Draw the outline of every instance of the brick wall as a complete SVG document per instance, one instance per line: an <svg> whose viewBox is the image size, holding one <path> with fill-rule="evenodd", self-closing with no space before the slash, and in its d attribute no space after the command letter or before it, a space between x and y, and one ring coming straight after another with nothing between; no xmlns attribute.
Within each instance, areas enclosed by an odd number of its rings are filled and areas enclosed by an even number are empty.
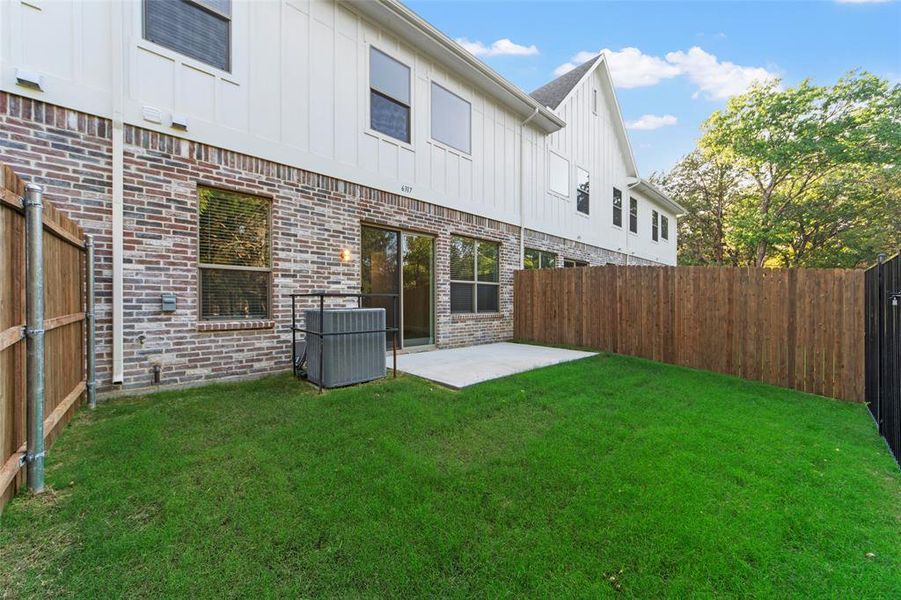
<svg viewBox="0 0 901 600"><path fill-rule="evenodd" d="M654 265L658 263L634 256L628 256L623 253L594 246L584 243L526 229L525 234L525 247L551 252L557 255L556 267L563 267L563 259L572 259L586 262L591 266L601 266L607 264L628 265Z"/></svg>
<svg viewBox="0 0 901 600"><path fill-rule="evenodd" d="M360 231L364 223L430 234L435 239L435 343L442 348L512 339L513 273L519 266L519 227L298 169L127 125L124 134L124 376L123 389L151 387L154 367L159 365L162 385L186 385L216 379L254 376L290 368L290 292L360 290ZM95 237L97 248L98 383L100 391L111 391L111 126L110 121L0 92L0 158L25 178L45 186L46 197ZM266 197L272 201L272 319L259 321L205 322L198 318L197 228L197 185L206 185ZM450 238L456 234L500 243L500 312L493 314L451 314L449 302ZM529 231L526 244L594 264L624 261L621 254ZM161 313L161 293L174 291L179 305L175 313ZM351 261L340 262L341 250L350 250Z"/></svg>

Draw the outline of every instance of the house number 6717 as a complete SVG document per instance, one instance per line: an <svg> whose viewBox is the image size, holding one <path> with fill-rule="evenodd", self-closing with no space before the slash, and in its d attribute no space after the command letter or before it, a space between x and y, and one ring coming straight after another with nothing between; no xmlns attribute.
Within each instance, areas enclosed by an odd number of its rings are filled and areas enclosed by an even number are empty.
<svg viewBox="0 0 901 600"><path fill-rule="evenodd" d="M413 187L408 185L402 185L400 190L404 193L410 193L413 191Z"/></svg>

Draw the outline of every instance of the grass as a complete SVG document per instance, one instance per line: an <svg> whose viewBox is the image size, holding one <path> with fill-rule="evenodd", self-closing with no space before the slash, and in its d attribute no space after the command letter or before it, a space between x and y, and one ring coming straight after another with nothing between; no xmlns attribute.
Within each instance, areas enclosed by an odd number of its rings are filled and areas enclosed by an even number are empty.
<svg viewBox="0 0 901 600"><path fill-rule="evenodd" d="M318 395L286 376L115 401L79 415L48 454L48 494L18 497L7 508L0 529L0 591L15 597L305 596L678 597L693 596L901 598L901 476L863 407L718 375L617 356L598 356L452 392L408 376Z"/></svg>

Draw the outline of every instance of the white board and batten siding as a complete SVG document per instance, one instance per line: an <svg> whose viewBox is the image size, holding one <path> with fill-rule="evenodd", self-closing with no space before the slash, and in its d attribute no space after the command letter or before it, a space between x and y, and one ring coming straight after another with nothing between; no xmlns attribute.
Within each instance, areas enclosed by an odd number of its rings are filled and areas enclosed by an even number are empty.
<svg viewBox="0 0 901 600"><path fill-rule="evenodd" d="M112 119L115 98L121 96L121 115L124 122L511 223L587 243L669 263L675 261L675 218L671 218L671 262L663 248L647 245L610 226L611 187L615 185L624 192L624 219L628 219L628 192L622 142L614 135L616 115L606 106L613 100L602 94L597 118L591 114L591 85L582 85L557 112L568 126L549 136L531 126L521 127L522 117L425 53L335 0L268 0L231 2L231 65L228 73L143 39L142 2L55 0L6 0L0 4L0 84L3 90ZM371 44L411 68L412 90L411 143L404 143L369 129L369 48ZM431 81L471 103L471 153L462 152L430 138ZM547 192L547 153L551 148L570 160L570 199ZM575 166L591 171L591 214L585 218L575 210ZM41 74L43 92L16 84L16 70L22 68ZM174 114L188 119L186 131L171 127ZM124 57L121 74L114 74L116 51ZM639 223L648 230L650 216ZM588 79L600 82L597 71Z"/></svg>
<svg viewBox="0 0 901 600"><path fill-rule="evenodd" d="M539 135L534 140L534 152L529 160L531 184L525 207L525 225L529 228L665 264L676 264L676 217L669 209L630 189L629 184L637 174L630 171L626 155L628 151L619 116L614 110L615 102L604 79L603 65L587 75L584 80L555 111L568 124L564 128L547 136ZM548 157L550 151L568 161L570 193L564 196L554 192L548 182L549 172ZM576 185L578 168L587 171L590 177L590 206L588 216L576 210ZM652 241L651 221L652 209L669 218L669 240ZM623 223L620 228L613 223L613 187L623 192ZM638 199L638 233L629 232L629 196ZM592 96L596 89L598 96L597 113L592 108Z"/></svg>

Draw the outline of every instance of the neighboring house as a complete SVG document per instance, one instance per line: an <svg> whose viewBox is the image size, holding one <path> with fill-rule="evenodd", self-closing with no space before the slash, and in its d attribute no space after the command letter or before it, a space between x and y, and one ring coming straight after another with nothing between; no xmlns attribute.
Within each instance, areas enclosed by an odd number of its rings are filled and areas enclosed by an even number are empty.
<svg viewBox="0 0 901 600"><path fill-rule="evenodd" d="M518 267L675 263L677 205L639 178L605 61L600 56L528 96L395 0L348 2L289 0L250 3L225 0L147 0L143 2L7 0L0 5L0 160L46 188L46 196L95 236L98 244L99 385L102 389L147 387L157 365L164 386L228 377L244 377L288 368L291 291L402 291L402 346L455 346L509 339L512 335L512 280ZM176 293L177 310L164 313L160 298L164 292Z"/></svg>

